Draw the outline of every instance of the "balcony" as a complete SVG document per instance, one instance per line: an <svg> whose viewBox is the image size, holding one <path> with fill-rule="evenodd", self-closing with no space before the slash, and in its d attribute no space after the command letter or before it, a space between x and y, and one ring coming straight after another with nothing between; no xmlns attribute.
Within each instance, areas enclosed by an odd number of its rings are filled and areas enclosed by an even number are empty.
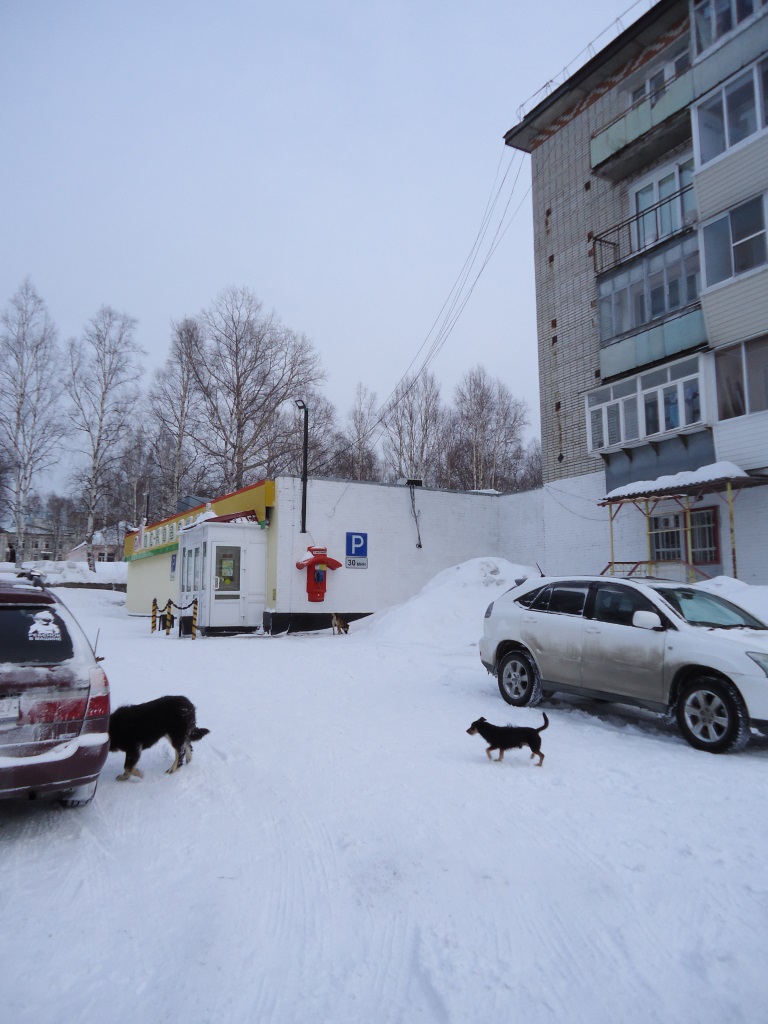
<svg viewBox="0 0 768 1024"><path fill-rule="evenodd" d="M693 74L689 67L679 75L666 81L661 89L636 103L609 124L593 135L590 146L591 166L596 174L614 181L622 180L667 151L691 138L691 124L688 109L694 98Z"/></svg>
<svg viewBox="0 0 768 1024"><path fill-rule="evenodd" d="M661 241L670 239L692 228L697 219L694 201L693 185L688 185L682 189L668 196L601 234L594 236L593 256L596 275L610 271Z"/></svg>
<svg viewBox="0 0 768 1024"><path fill-rule="evenodd" d="M703 315L699 306L695 305L686 309L671 317L621 339L601 349L599 358L600 374L603 379L612 379L620 375L684 353L706 347L707 333Z"/></svg>

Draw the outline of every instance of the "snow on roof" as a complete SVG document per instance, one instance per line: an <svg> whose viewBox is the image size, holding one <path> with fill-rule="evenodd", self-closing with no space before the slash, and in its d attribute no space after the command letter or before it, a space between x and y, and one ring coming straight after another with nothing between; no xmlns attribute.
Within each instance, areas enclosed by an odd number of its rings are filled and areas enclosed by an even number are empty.
<svg viewBox="0 0 768 1024"><path fill-rule="evenodd" d="M734 463L727 461L720 461L692 471L684 471L677 474L661 476L653 480L636 481L613 490L606 495L603 501L610 501L625 497L657 496L665 493L670 494L684 492L697 485L729 480L738 481L751 479L748 474Z"/></svg>

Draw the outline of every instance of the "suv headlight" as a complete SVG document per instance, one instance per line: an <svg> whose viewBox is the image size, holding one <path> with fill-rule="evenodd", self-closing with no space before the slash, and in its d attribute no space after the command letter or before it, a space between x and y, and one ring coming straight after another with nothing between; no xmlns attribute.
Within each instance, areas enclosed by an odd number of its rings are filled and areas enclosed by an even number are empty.
<svg viewBox="0 0 768 1024"><path fill-rule="evenodd" d="M494 606L494 602L491 602L487 608L485 612L484 618L486 618L487 619L491 617L493 608Z"/></svg>
<svg viewBox="0 0 768 1024"><path fill-rule="evenodd" d="M748 656L760 666L764 673L768 676L768 654L759 652L747 652Z"/></svg>

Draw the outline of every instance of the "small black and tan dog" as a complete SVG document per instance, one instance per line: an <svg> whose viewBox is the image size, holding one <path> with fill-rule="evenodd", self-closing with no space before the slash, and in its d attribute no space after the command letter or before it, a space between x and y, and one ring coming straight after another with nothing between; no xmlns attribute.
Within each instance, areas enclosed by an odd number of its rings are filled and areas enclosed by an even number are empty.
<svg viewBox="0 0 768 1024"><path fill-rule="evenodd" d="M539 729L507 726L497 726L489 723L482 717L472 723L467 731L469 735L479 734L489 745L486 751L488 759L492 760L491 753L494 749L499 751L498 761L502 761L506 750L528 746L531 751L530 759L537 755L539 759L537 766L541 766L544 758L541 752L541 739L540 734L549 724L547 716L543 713L544 723Z"/></svg>
<svg viewBox="0 0 768 1024"><path fill-rule="evenodd" d="M133 775L142 778L142 772L136 767L143 749L151 747L163 737L168 739L175 751L174 763L166 772L174 773L187 761L193 759L191 742L199 740L209 733L208 729L196 727L196 711L191 701L183 696L166 696L145 703L120 707L111 714L109 722L110 751L124 751L126 756L123 773L117 777L119 781L127 780Z"/></svg>
<svg viewBox="0 0 768 1024"><path fill-rule="evenodd" d="M331 617L333 634L341 635L342 633L347 634L349 631L349 625L347 621L334 612Z"/></svg>

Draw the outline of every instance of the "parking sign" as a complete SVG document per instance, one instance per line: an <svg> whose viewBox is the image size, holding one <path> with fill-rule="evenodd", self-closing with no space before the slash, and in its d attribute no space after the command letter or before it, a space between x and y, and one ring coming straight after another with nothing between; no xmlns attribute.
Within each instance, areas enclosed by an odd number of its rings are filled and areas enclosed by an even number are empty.
<svg viewBox="0 0 768 1024"><path fill-rule="evenodd" d="M346 555L345 566L348 568L368 568L367 547L367 533L353 532L346 532Z"/></svg>

